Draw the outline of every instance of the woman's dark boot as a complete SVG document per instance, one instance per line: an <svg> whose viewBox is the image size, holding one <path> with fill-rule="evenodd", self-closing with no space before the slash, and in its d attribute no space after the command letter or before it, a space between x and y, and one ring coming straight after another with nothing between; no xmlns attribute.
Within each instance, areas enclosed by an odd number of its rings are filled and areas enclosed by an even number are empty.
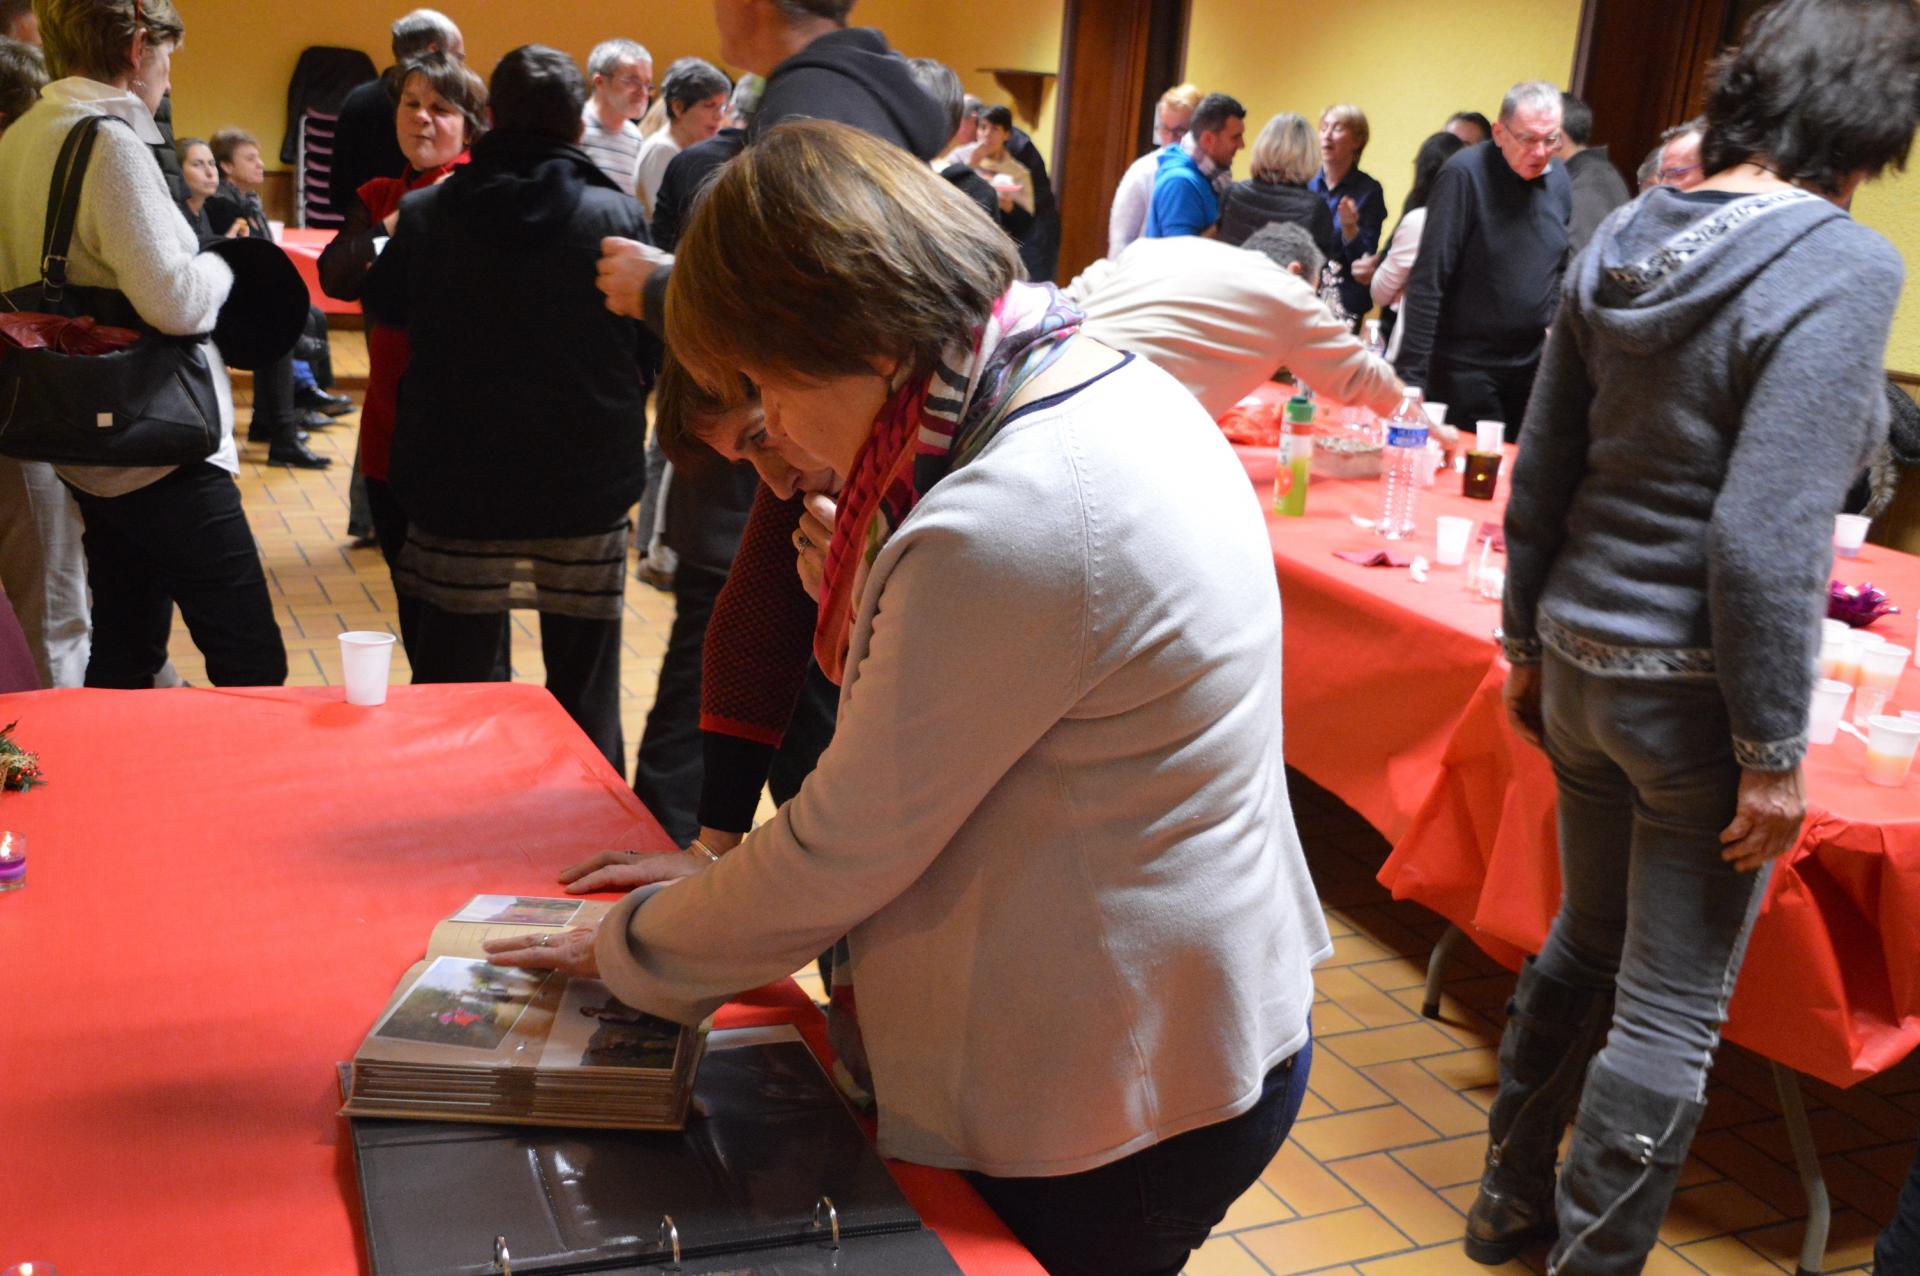
<svg viewBox="0 0 1920 1276"><path fill-rule="evenodd" d="M1559 1143L1574 1115L1588 1063L1604 1039L1611 1018L1612 998L1605 992L1566 984L1541 973L1533 958L1527 958L1511 1001L1499 1051L1500 1085L1489 1114L1490 1143L1479 1191L1469 1212L1464 1246L1469 1258L1486 1265L1500 1265L1532 1245L1554 1237L1555 1165Z"/></svg>
<svg viewBox="0 0 1920 1276"><path fill-rule="evenodd" d="M1547 1276L1633 1276L1641 1272L1656 1241L1693 1136L1706 1108L1706 1103L1654 1092L1596 1062L1588 1075L1558 1193L1559 1238L1548 1259Z"/></svg>

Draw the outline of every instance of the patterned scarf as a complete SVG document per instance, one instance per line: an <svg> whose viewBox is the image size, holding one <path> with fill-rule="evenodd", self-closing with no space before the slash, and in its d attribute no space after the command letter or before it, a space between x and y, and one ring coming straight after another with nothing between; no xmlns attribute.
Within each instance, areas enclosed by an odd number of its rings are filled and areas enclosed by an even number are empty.
<svg viewBox="0 0 1920 1276"><path fill-rule="evenodd" d="M1015 284L996 304L989 319L970 344L951 348L929 375L908 381L883 404L840 497L833 534L824 559L824 577L814 641L815 656L825 673L837 684L843 680L852 624L871 564L893 531L936 482L973 459L996 436L1019 392L1057 360L1084 318L1052 285Z"/></svg>

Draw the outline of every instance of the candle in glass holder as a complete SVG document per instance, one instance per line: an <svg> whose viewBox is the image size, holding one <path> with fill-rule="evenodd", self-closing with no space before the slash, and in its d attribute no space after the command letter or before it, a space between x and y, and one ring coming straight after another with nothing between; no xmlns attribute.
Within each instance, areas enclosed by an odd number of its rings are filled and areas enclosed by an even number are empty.
<svg viewBox="0 0 1920 1276"><path fill-rule="evenodd" d="M1484 452L1475 450L1467 455L1462 488L1463 496L1474 499L1493 500L1495 493L1503 458L1502 452Z"/></svg>
<svg viewBox="0 0 1920 1276"><path fill-rule="evenodd" d="M0 892L14 890L23 886L26 867L26 845L23 835L8 831L0 831Z"/></svg>

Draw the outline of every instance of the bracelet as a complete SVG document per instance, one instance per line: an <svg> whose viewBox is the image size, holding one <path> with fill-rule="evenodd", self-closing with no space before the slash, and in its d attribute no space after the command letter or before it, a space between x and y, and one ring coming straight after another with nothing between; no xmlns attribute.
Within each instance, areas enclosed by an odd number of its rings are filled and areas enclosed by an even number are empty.
<svg viewBox="0 0 1920 1276"><path fill-rule="evenodd" d="M720 856L697 837L692 840L687 849L691 853L703 859L709 864L719 862Z"/></svg>

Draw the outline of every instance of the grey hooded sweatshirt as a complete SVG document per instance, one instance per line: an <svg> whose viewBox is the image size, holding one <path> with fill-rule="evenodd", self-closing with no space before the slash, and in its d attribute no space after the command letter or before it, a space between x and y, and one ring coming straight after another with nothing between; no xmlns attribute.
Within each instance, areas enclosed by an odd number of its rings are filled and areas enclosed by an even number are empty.
<svg viewBox="0 0 1920 1276"><path fill-rule="evenodd" d="M1602 676L1713 680L1725 697L1738 765L1755 770L1788 770L1801 759L1831 560L1832 517L1887 430L1882 359L1904 271L1893 246L1827 201L1797 191L1740 197L1659 188L1609 215L1573 268L1528 407L1505 523L1509 562L1503 619L1506 654L1516 664L1538 662L1544 645L1579 667Z"/></svg>

